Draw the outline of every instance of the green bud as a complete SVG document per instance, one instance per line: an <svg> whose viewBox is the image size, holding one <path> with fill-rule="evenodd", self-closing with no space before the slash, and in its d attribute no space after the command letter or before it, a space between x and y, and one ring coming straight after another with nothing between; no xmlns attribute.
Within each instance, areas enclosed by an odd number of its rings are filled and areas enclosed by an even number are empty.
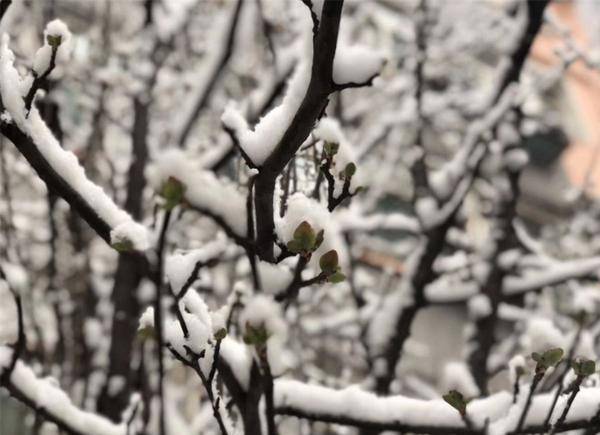
<svg viewBox="0 0 600 435"><path fill-rule="evenodd" d="M317 250L321 245L324 239L324 230L321 230L317 233L314 246L314 250Z"/></svg>
<svg viewBox="0 0 600 435"><path fill-rule="evenodd" d="M339 151L339 144L337 143L329 142L325 142L323 147L324 151L327 155L327 156L332 157Z"/></svg>
<svg viewBox="0 0 600 435"><path fill-rule="evenodd" d="M60 35L47 35L46 39L48 44L52 47L56 49L57 48L61 45L62 41L62 36Z"/></svg>
<svg viewBox="0 0 600 435"><path fill-rule="evenodd" d="M320 257L319 264L321 269L325 274L330 275L336 272L338 268L339 261L338 254L336 250L330 250L324 254Z"/></svg>
<svg viewBox="0 0 600 435"><path fill-rule="evenodd" d="M154 340L156 336L154 328L151 326L145 326L144 328L138 329L137 334L139 338L143 341L150 340Z"/></svg>
<svg viewBox="0 0 600 435"><path fill-rule="evenodd" d="M173 177L169 177L166 182L164 182L159 193L161 197L165 199L163 206L166 210L171 210L181 203L183 201L186 188L177 178Z"/></svg>
<svg viewBox="0 0 600 435"><path fill-rule="evenodd" d="M294 253L309 253L314 251L317 237L311 225L307 221L303 221L295 230L293 236L293 240L287 244L289 250Z"/></svg>
<svg viewBox="0 0 600 435"><path fill-rule="evenodd" d="M575 360L572 364L573 369L576 375L581 377L585 377L590 376L594 374L596 370L596 365L594 361L583 357Z"/></svg>
<svg viewBox="0 0 600 435"><path fill-rule="evenodd" d="M468 402L461 393L455 390L452 390L443 396L444 401L445 401L451 406L457 410L463 417L466 413L466 407Z"/></svg>
<svg viewBox="0 0 600 435"><path fill-rule="evenodd" d="M214 338L219 341L224 339L226 337L227 333L227 329L223 328L221 328L214 334Z"/></svg>
<svg viewBox="0 0 600 435"><path fill-rule="evenodd" d="M355 174L356 170L356 165L352 162L347 164L344 171L345 175L346 178L350 178Z"/></svg>
<svg viewBox="0 0 600 435"><path fill-rule="evenodd" d="M346 276L342 273L338 271L328 277L328 281L333 284L339 283L344 281L346 278Z"/></svg>
<svg viewBox="0 0 600 435"><path fill-rule="evenodd" d="M121 252L129 252L134 250L134 247L132 241L128 239L124 238L123 238L111 244L111 245L116 251Z"/></svg>
<svg viewBox="0 0 600 435"><path fill-rule="evenodd" d="M548 368L556 366L561 360L564 352L561 348L554 348L546 351L541 354L536 352L532 353L531 357L537 364L536 371L543 370Z"/></svg>
<svg viewBox="0 0 600 435"><path fill-rule="evenodd" d="M263 324L257 327L250 326L252 325L246 323L245 333L243 337L244 342L248 345L257 346L265 344L270 336Z"/></svg>

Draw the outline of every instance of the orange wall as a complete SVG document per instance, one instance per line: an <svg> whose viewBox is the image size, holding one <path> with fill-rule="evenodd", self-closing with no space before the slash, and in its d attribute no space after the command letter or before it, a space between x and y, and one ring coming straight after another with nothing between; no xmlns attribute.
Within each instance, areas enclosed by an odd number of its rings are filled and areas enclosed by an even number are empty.
<svg viewBox="0 0 600 435"><path fill-rule="evenodd" d="M600 71L591 69L582 61L578 60L570 66L563 80L563 84L567 99L565 113L573 116L575 127L566 133L570 135L571 144L563 154L562 159L563 166L568 177L575 187L581 187L590 168L590 183L587 193L593 196L600 196ZM551 12L564 27L568 28L578 47L587 52L590 44L573 1L567 2L554 2L549 7ZM539 64L557 68L560 64L560 60L554 51L565 45L562 37L547 27L536 40L532 49L532 58Z"/></svg>

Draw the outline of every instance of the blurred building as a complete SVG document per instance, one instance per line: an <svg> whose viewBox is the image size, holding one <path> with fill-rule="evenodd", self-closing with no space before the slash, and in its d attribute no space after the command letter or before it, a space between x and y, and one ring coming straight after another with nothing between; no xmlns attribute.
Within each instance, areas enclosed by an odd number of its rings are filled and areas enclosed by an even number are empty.
<svg viewBox="0 0 600 435"><path fill-rule="evenodd" d="M569 66L557 85L548 90L543 110L553 109L558 113L557 127L543 134L536 134L526 140L525 145L530 152L531 164L523 174L522 183L523 190L520 213L534 222L544 223L559 218L567 217L572 209L572 202L581 194L596 197L600 196L600 68L600 53L599 49L600 33L596 24L600 18L600 3L592 0L553 1L549 7L549 16L563 29L559 30L548 25L535 41L531 55L535 67L550 72L559 70L563 61L560 54L566 47L565 36L570 37L574 48L587 55L587 62L579 59Z"/></svg>

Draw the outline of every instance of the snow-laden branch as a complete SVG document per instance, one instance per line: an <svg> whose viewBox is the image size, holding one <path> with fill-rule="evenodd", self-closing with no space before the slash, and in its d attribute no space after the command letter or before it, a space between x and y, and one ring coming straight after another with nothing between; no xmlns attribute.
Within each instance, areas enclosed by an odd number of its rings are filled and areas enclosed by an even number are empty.
<svg viewBox="0 0 600 435"><path fill-rule="evenodd" d="M200 248L184 252L176 252L166 257L165 264L165 274L171 286L172 291L178 297L182 297L186 290L190 287L197 276L199 267L205 266L211 262L216 260L226 249L225 240L221 239L217 240Z"/></svg>
<svg viewBox="0 0 600 435"><path fill-rule="evenodd" d="M343 1L328 1L323 3L318 13L311 9L311 16L313 23L312 39L308 25L304 28L306 49L305 57L300 62L282 103L265 116L253 130L249 130L245 119L235 112L229 111L224 114L223 122L233 130L245 152L260 170L255 183L255 205L257 229L256 252L262 260L274 262L274 216L273 199L275 191L275 181L308 136L327 105L330 94L336 90L333 78L334 63Z"/></svg>
<svg viewBox="0 0 600 435"><path fill-rule="evenodd" d="M127 423L115 424L106 418L94 413L84 411L73 404L67 393L58 387L52 379L42 379L37 377L32 369L19 360L16 364L8 381L2 385L12 396L26 405L47 421L54 423L62 430L73 435L127 435ZM0 345L0 356L13 351L9 348ZM0 358L0 369L1 367L2 358Z"/></svg>
<svg viewBox="0 0 600 435"><path fill-rule="evenodd" d="M277 414L368 429L437 434L452 433L468 434L473 433L483 434L485 425L489 424L490 432L496 435L514 433L523 405L523 399L513 404L512 394L505 390L486 397L469 401L467 412L474 426L471 430L467 429L458 412L441 399L423 400L401 395L382 397L366 391L357 386L352 386L342 389L336 389L289 379L280 378L274 381L274 392L275 410ZM249 386L251 359L244 346L228 338L223 341L220 366L235 382L238 388L246 390ZM556 429L560 432L573 429L590 427L600 405L600 387L583 388L576 398L564 424ZM543 433L548 430L543 425L554 395L550 392L534 396L521 433ZM527 386L523 385L522 391L526 394Z"/></svg>
<svg viewBox="0 0 600 435"><path fill-rule="evenodd" d="M522 405L519 401L513 405L511 394L505 391L480 399L471 400L467 406L467 412L474 426L472 430L466 428L458 412L441 399L424 400L401 396L378 397L355 386L340 390L290 380L280 379L275 381L275 404L277 414L294 416L315 421L321 421L370 429L420 433L443 434L463 434L476 433L483 434L486 421L489 421L489 433L496 435L514 433ZM583 388L575 399L564 425L558 428L557 432L589 427L600 405L600 387ZM553 399L553 393L535 395L521 433L545 433L548 429L543 427L544 420Z"/></svg>
<svg viewBox="0 0 600 435"><path fill-rule="evenodd" d="M539 270L519 277L513 276L506 277L503 287L503 290L506 295L511 295L538 290L546 286L554 285L565 282L571 279L580 279L597 274L600 267L600 257L592 257L585 259L581 259L556 263L543 270Z"/></svg>
<svg viewBox="0 0 600 435"><path fill-rule="evenodd" d="M361 87L371 85L373 81L379 74L385 62L384 56L376 50L371 47L359 45L352 46L344 44L338 44L334 58L333 73L334 89L339 90Z"/></svg>
<svg viewBox="0 0 600 435"><path fill-rule="evenodd" d="M198 166L182 151L175 149L170 149L156 156L152 163L146 170L146 176L151 187L160 193L168 181L174 179L183 186L183 199L189 207L212 217L217 223L223 227L227 234L238 242L244 243L247 231L245 197L235 186L217 178L212 172L202 169Z"/></svg>
<svg viewBox="0 0 600 435"><path fill-rule="evenodd" d="M469 129L465 144L453 159L431 179L431 188L438 200L443 201L440 207L437 201L430 197L421 198L415 202L416 211L422 225L426 230L425 239L415 251L411 259L398 290L386 296L381 303L382 309L374 317L369 326L369 336L373 342L372 357L377 363L381 363L382 370L377 376L377 392L386 394L395 375L395 370L414 319L418 311L429 303L425 293L427 285L435 278L430 272L434 262L446 245L446 236L454 221L455 216L479 170L480 165L486 153L483 145L486 141L490 132L513 106L518 93L518 82L525 58L528 53L534 37L541 25L543 11L547 2L528 1L530 12L526 30L513 54L511 67L506 71L486 114ZM539 7L532 3L540 3Z"/></svg>
<svg viewBox="0 0 600 435"><path fill-rule="evenodd" d="M505 298L531 292L538 291L545 287L564 283L572 279L584 279L588 277L594 277L600 267L600 257L589 257L591 258L573 260L561 262L557 261L541 269L537 268L520 276L510 275L505 277L502 288ZM473 283L465 282L455 288L433 284L426 287L426 296L428 303L440 304L464 301L477 294L478 288Z"/></svg>
<svg viewBox="0 0 600 435"><path fill-rule="evenodd" d="M351 207L340 210L336 213L336 220L338 223L341 231L364 231L366 232L384 230L404 231L412 233L417 233L421 230L418 220L411 216L401 213L377 213L365 215L361 214L357 207Z"/></svg>
<svg viewBox="0 0 600 435"><path fill-rule="evenodd" d="M4 111L0 124L0 132L14 143L20 153L24 156L48 187L71 205L81 216L107 243L141 251L149 247L148 235L145 227L132 219L130 215L116 205L101 188L89 180L74 154L63 149L41 117L34 105L28 113L24 98L33 84L30 76L22 77L14 65L15 56L8 46L10 38L4 34L0 51L0 94Z"/></svg>

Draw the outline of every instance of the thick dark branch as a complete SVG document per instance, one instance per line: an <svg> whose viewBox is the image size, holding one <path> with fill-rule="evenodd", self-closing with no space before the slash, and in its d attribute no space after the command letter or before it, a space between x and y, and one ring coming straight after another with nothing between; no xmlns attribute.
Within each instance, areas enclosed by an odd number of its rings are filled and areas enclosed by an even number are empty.
<svg viewBox="0 0 600 435"><path fill-rule="evenodd" d="M80 195L75 189L62 178L47 161L30 138L15 125L11 123L3 123L0 123L0 132L12 142L49 188L53 192L65 200L88 224L97 234L109 244L111 243L111 228L108 223L101 218L87 200Z"/></svg>
<svg viewBox="0 0 600 435"><path fill-rule="evenodd" d="M502 94L509 84L518 81L522 70L534 40L538 33L543 23L543 17L546 6L549 4L550 0L527 0L528 17L528 21L526 29L517 48L512 54L511 59L510 66L503 76L500 84L494 96L493 101L497 102L500 98Z"/></svg>
<svg viewBox="0 0 600 435"><path fill-rule="evenodd" d="M469 362L474 379L481 393L485 395L488 390L487 385L489 376L488 369L488 363L489 355L496 341L496 324L498 317L498 306L503 300L503 281L508 271L501 267L499 260L501 254L515 247L517 242L512 223L516 215L517 202L519 197L519 179L520 171L506 174L510 184L510 195L497 206L498 212L495 219L498 223L491 237L497 236L493 242L496 248L490 260L491 269L481 290L483 295L488 298L491 310L489 314L476 320L476 331L474 335L474 350L469 356Z"/></svg>
<svg viewBox="0 0 600 435"><path fill-rule="evenodd" d="M9 6L11 5L12 1L13 0L0 0L0 21L1 21L5 14Z"/></svg>
<svg viewBox="0 0 600 435"><path fill-rule="evenodd" d="M410 277L413 294L413 303L409 306L404 308L397 321L396 333L388 343L384 355L386 366L385 374L377 377L377 393L382 394L387 394L391 383L394 378L395 368L401 356L404 344L410 333L411 326L416 314L427 302L424 296L425 286L433 280L432 267L435 260L446 245L446 234L454 222L458 206L439 225L427 231L424 251L415 267L414 274ZM507 73L508 80L503 80L499 88L499 98L510 84L519 80L520 73L534 37L541 27L543 11L548 2L531 0L528 4L530 12L526 34L512 58L514 63ZM465 176L473 177L481 160L480 158L472 173Z"/></svg>
<svg viewBox="0 0 600 435"><path fill-rule="evenodd" d="M128 404L132 388L131 375L131 360L139 315L139 302L131 290L137 288L147 269L141 256L133 256L126 252L121 252L119 256L117 267L114 277L111 299L115 308L113 314L111 333L110 359L108 377L119 376L125 380L124 386L115 394L108 394L107 384L99 399L98 409L112 420L117 421ZM131 133L132 149L132 157L128 173L126 197L124 207L136 220L141 220L143 216L143 195L146 182L144 171L148 158L147 138L149 125L149 119L150 101L143 101L136 96L133 100L134 119ZM105 104L100 100L99 110L103 108ZM99 118L103 113L97 112Z"/></svg>
<svg viewBox="0 0 600 435"><path fill-rule="evenodd" d="M273 201L276 179L309 135L315 123L323 113L328 102L329 94L334 91L332 84L333 61L335 54L343 1L335 1L329 0L324 3L319 28L313 40L313 53L311 77L307 91L301 104L291 123L273 152L265 161L257 178L256 183L255 203L257 227L257 252L260 258L266 261L274 262L274 216Z"/></svg>

